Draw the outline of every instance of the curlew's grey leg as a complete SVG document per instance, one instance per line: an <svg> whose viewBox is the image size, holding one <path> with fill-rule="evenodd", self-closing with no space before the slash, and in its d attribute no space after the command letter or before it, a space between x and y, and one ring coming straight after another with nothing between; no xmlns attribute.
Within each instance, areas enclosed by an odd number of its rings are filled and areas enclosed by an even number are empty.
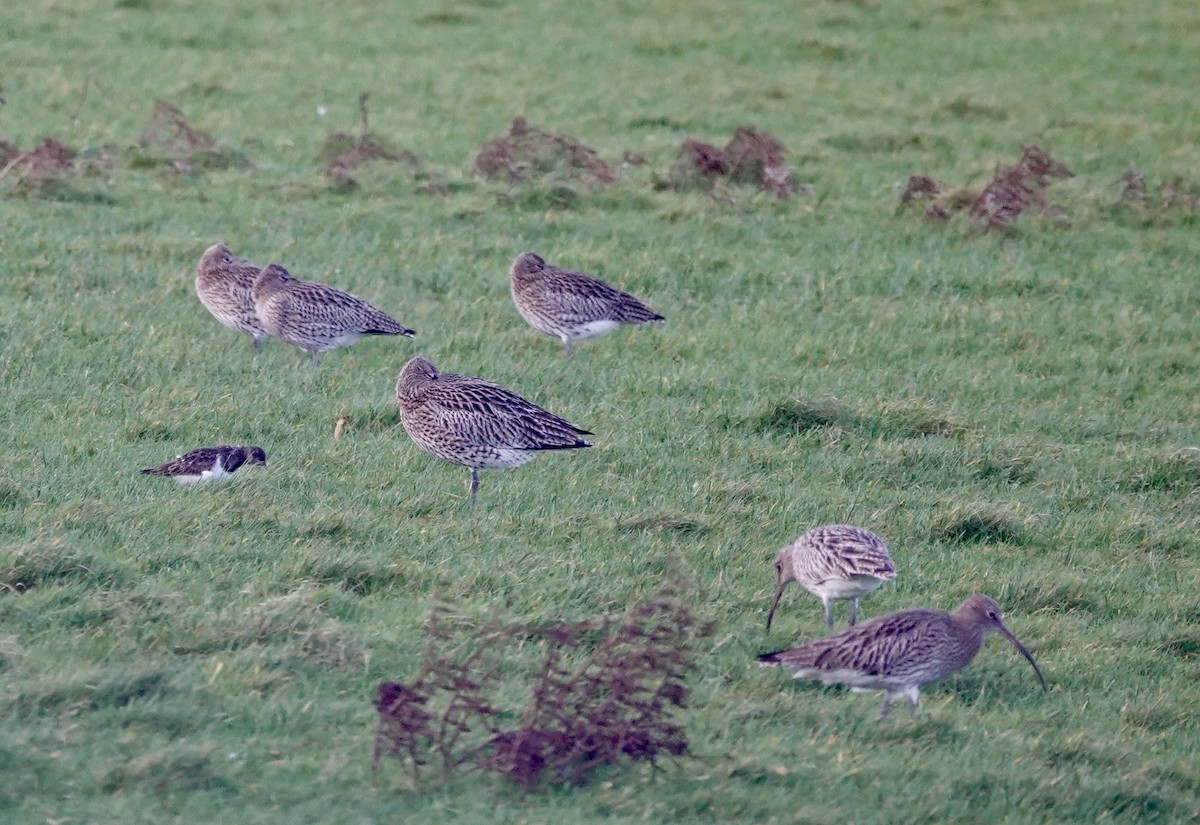
<svg viewBox="0 0 1200 825"><path fill-rule="evenodd" d="M885 693L883 704L879 719L886 719L888 716L890 708L893 698L890 693Z"/></svg>
<svg viewBox="0 0 1200 825"><path fill-rule="evenodd" d="M851 599L851 607L849 619L849 626L855 626L857 615L857 597Z"/></svg>
<svg viewBox="0 0 1200 825"><path fill-rule="evenodd" d="M470 506L474 507L476 503L476 500L479 483L478 469L472 467L471 472L471 478L470 487L471 493Z"/></svg>
<svg viewBox="0 0 1200 825"><path fill-rule="evenodd" d="M315 349L312 353L313 361L313 368L316 369L319 367L319 354Z"/></svg>
<svg viewBox="0 0 1200 825"><path fill-rule="evenodd" d="M563 337L564 351L564 357L570 357L572 353L571 343L568 337Z"/></svg>
<svg viewBox="0 0 1200 825"><path fill-rule="evenodd" d="M263 349L263 340L261 336L253 336L253 351L254 357L257 357Z"/></svg>
<svg viewBox="0 0 1200 825"><path fill-rule="evenodd" d="M828 599L823 599L826 623L831 634L833 631L835 622L832 610L832 602Z"/></svg>

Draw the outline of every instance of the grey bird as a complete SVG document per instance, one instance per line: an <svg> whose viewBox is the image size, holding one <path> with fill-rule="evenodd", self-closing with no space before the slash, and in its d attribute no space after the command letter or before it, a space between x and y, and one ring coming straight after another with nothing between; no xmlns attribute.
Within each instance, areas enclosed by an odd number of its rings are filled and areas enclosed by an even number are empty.
<svg viewBox="0 0 1200 825"><path fill-rule="evenodd" d="M979 651L988 632L995 631L1004 636L1031 663L1044 691L1048 690L1044 677L1031 654L1002 622L1002 611L995 601L983 594L973 594L952 612L926 608L909 609L877 617L828 637L809 642L791 649L760 655L757 660L764 666L777 666L791 671L797 679L815 679L827 684L845 684L855 692L884 691L881 717L886 717L893 701L906 696L911 710L915 712L920 687L951 675L968 665Z"/></svg>
<svg viewBox="0 0 1200 825"><path fill-rule="evenodd" d="M534 252L525 252L517 257L510 268L511 291L516 308L526 322L539 331L561 339L566 357L571 354L571 342L606 334L625 324L644 324L664 321L665 317L655 312L638 299L592 276L549 265Z"/></svg>
<svg viewBox="0 0 1200 825"><path fill-rule="evenodd" d="M255 309L268 333L313 355L313 367L319 366L319 353L350 345L365 335L399 335L412 337L415 333L366 301L339 289L322 284L295 279L282 265L271 263L262 270L253 287Z"/></svg>
<svg viewBox="0 0 1200 825"><path fill-rule="evenodd" d="M478 470L514 467L530 461L541 451L587 448L592 445L579 437L591 433L536 405L498 384L478 378L440 372L429 359L417 355L405 365L397 378L396 397L404 429L420 449L437 458L470 468L471 507L475 504L479 483Z"/></svg>
<svg viewBox="0 0 1200 825"><path fill-rule="evenodd" d="M824 607L826 624L831 632L835 626L831 603L836 600L851 600L849 626L856 624L859 597L869 594L886 582L896 579L896 570L885 543L878 535L866 529L848 525L836 524L814 528L805 533L794 543L779 551L775 563L777 585L768 613L767 625L768 629L785 588L790 582L797 582L806 590L821 599Z"/></svg>
<svg viewBox="0 0 1200 825"><path fill-rule="evenodd" d="M141 470L143 474L168 477L180 484L186 486L219 481L229 476L243 466L267 465L266 452L259 446L222 445L194 450L160 466Z"/></svg>
<svg viewBox="0 0 1200 825"><path fill-rule="evenodd" d="M200 301L213 317L228 328L252 336L255 357L261 351L263 340L268 334L255 309L253 290L254 283L261 271L261 267L247 260L236 257L225 244L219 243L207 248L196 268L195 291Z"/></svg>

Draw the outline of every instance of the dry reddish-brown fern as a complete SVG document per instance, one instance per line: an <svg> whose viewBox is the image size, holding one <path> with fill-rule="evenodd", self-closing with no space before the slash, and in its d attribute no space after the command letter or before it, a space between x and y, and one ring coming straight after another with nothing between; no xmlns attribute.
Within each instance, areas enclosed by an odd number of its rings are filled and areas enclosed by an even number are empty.
<svg viewBox="0 0 1200 825"><path fill-rule="evenodd" d="M1074 173L1062 163L1037 146L1023 146L1021 157L1016 163L998 168L985 188L976 195L965 189L947 188L926 175L912 174L900 195L900 209L918 200L929 200L924 216L927 220L946 220L955 212L967 210L972 220L985 231L1007 229L1024 212L1033 206L1045 210L1050 208L1044 192L1056 179L1073 177Z"/></svg>
<svg viewBox="0 0 1200 825"><path fill-rule="evenodd" d="M178 107L168 101L160 99L156 101L138 139L133 159L134 166L161 167L173 172L190 172L250 165L241 153L222 146L209 134L192 126Z"/></svg>
<svg viewBox="0 0 1200 825"><path fill-rule="evenodd" d="M795 183L792 168L786 164L784 146L773 135L747 126L740 126L724 149L689 137L682 145L674 167L669 176L669 186L678 189L692 188L715 179L726 178L733 182L752 184L781 198L798 191L807 191Z"/></svg>
<svg viewBox="0 0 1200 825"><path fill-rule="evenodd" d="M601 158L595 150L566 135L549 132L531 125L522 117L516 117L510 125L507 134L484 145L474 160L473 167L475 172L486 177L505 179L513 182L530 180L536 177L580 178L593 183L608 183L615 179L614 169Z"/></svg>
<svg viewBox="0 0 1200 825"><path fill-rule="evenodd" d="M970 213L972 220L986 230L1007 229L1026 210L1032 206L1047 208L1045 190L1055 179L1073 177L1075 173L1037 146L1023 146L1021 158L1014 164L998 169L990 182L971 204Z"/></svg>
<svg viewBox="0 0 1200 825"><path fill-rule="evenodd" d="M375 765L385 753L410 761L416 776L430 753L440 754L445 773L462 764L493 772L523 786L532 788L541 782L584 783L597 768L627 759L653 762L659 755L684 755L689 744L683 727L673 719L672 711L687 701L686 677L695 669L697 640L712 633L711 625L696 618L684 600L677 581L671 580L651 599L635 606L624 619L484 629L443 655L439 650L450 640L434 612L426 658L412 684L381 683L375 705L380 717L374 752ZM513 663L504 661L504 651L518 640L536 639L546 651L537 672L526 674L530 695L517 726L501 727L501 711L486 695Z"/></svg>
<svg viewBox="0 0 1200 825"><path fill-rule="evenodd" d="M0 179L11 176L17 181L16 188L27 191L43 189L75 175L77 171L74 160L77 156L77 152L54 138L46 137L37 147L21 153L14 144L4 143L0 150L5 160L0 169Z"/></svg>

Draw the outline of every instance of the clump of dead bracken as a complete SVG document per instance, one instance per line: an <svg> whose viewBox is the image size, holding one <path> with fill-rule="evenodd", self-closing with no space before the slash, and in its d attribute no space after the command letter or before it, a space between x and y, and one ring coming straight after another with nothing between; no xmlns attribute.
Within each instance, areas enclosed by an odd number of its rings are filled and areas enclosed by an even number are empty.
<svg viewBox="0 0 1200 825"><path fill-rule="evenodd" d="M566 135L550 132L532 125L523 117L518 116L512 121L506 134L485 144L474 159L473 168L476 173L491 179L520 182L536 179L581 180L586 183L603 184L612 182L616 176L614 168L600 157L597 151Z"/></svg>
<svg viewBox="0 0 1200 825"><path fill-rule="evenodd" d="M420 159L411 151L390 149L369 131L369 121L368 94L364 92L359 96L359 109L362 128L357 136L341 132L336 132L327 137L321 149L322 172L336 191L348 191L358 187L358 182L352 174L357 168L374 161L380 161L407 164L413 171L421 167Z"/></svg>
<svg viewBox="0 0 1200 825"><path fill-rule="evenodd" d="M242 153L222 145L207 133L193 126L175 104L161 99L156 101L131 152L130 166L159 169L170 173L187 174L234 167L247 167L251 165Z"/></svg>
<svg viewBox="0 0 1200 825"><path fill-rule="evenodd" d="M1122 188L1113 209L1118 211L1140 216L1151 221L1169 220L1172 215L1193 215L1200 210L1200 185L1181 176L1177 176L1154 185L1150 184L1142 173L1131 168L1117 182Z"/></svg>
<svg viewBox="0 0 1200 825"><path fill-rule="evenodd" d="M410 765L416 780L432 761L445 777L461 767L494 773L529 789L543 783L583 784L600 768L626 760L654 762L660 756L683 756L690 746L684 729L672 715L688 698L687 678L696 668L699 640L712 634L712 624L698 618L684 599L680 580L672 576L654 597L632 607L623 619L492 626L469 632L455 632L447 606L434 608L428 626L428 646L418 674L409 683L380 683L374 703L379 717L373 755L375 769L386 754ZM513 696L513 685L522 686L527 697L523 710L502 707L501 696ZM540 666L522 660L521 651L536 645L541 651Z"/></svg>
<svg viewBox="0 0 1200 825"><path fill-rule="evenodd" d="M103 203L111 203L112 199L103 188L91 189L82 182L84 178L97 176L104 171L110 160L109 146L92 151L81 157L81 153L53 137L47 137L34 147L23 152L15 144L0 140L0 191L6 196Z"/></svg>
<svg viewBox="0 0 1200 825"><path fill-rule="evenodd" d="M39 145L23 152L16 146L6 141L0 141L0 179L12 179L17 187L27 190L40 189L72 177L78 172L75 162L78 152L52 137L46 137Z"/></svg>
<svg viewBox="0 0 1200 825"><path fill-rule="evenodd" d="M948 220L955 212L966 211L974 225L984 231L1008 230L1021 214L1033 208L1044 214L1052 211L1045 192L1055 180L1073 177L1074 173L1064 164L1036 145L1022 146L1022 155L1015 163L997 168L988 184L977 194L968 189L948 187L925 175L913 174L900 194L900 208L919 202L926 203L924 218L933 221Z"/></svg>
<svg viewBox="0 0 1200 825"><path fill-rule="evenodd" d="M794 170L786 163L785 150L781 142L769 133L742 125L723 149L691 137L687 138L681 148L676 162L667 179L669 188L684 189L709 187L716 181L725 180L735 183L753 185L782 199L796 192L808 192L807 188L798 185L794 178Z"/></svg>

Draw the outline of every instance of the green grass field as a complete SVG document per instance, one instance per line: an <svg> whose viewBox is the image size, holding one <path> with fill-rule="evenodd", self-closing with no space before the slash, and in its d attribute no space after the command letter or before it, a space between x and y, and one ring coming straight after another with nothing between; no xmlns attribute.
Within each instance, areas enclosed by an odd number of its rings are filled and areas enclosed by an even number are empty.
<svg viewBox="0 0 1200 825"><path fill-rule="evenodd" d="M139 0L56 0L0 6L0 138L26 151L49 135L79 151L78 174L42 188L9 167L0 184L0 822L165 822L1188 822L1200 817L1200 554L1200 382L1197 378L1200 6L1168 0L1073 0L569 3L564 0L294 4ZM698 613L716 622L684 712L692 757L606 769L591 785L528 792L470 771L418 783L394 760L371 773L375 685L416 671L435 593L476 622L575 619L614 613L657 590L669 558L688 576ZM811 526L845 520L886 537L900 576L861 604L865 617L920 604L949 608L975 590L995 597L1053 685L1046 695L1015 651L993 638L967 670L923 691L921 711L878 721L879 698L792 681L753 657L825 632L819 602L793 586L765 633L774 552ZM392 390L400 366L419 351L445 369L495 379L594 432L595 448L483 475L478 508L467 508L466 470L420 454L400 428ZM193 295L194 263L217 240L247 257L356 292L418 331L416 340L370 340L326 355L315 375L305 355L274 340L256 362L247 339L217 325ZM666 327L627 329L577 346L574 358L520 321L508 294L507 265L525 249L628 288L669 318ZM1039 144L1076 173L1047 190L1054 212L1027 211L1008 232L979 233L962 214L937 224L896 206L910 173L978 190L1026 144ZM626 150L646 156L605 187L544 178L514 185L475 176L471 159L516 117L583 141L617 166ZM687 136L720 145L743 123L775 134L809 194L782 200L744 185L681 192L664 185ZM261 443L272 465L191 491L137 473L198 445ZM220 144L219 164L171 164L135 146L157 98L169 101ZM333 132L357 133L364 91L372 136L420 158L420 168L379 162L354 169L357 187L337 192L320 170L322 146ZM1122 175L1143 173L1151 200L1121 207Z"/></svg>

